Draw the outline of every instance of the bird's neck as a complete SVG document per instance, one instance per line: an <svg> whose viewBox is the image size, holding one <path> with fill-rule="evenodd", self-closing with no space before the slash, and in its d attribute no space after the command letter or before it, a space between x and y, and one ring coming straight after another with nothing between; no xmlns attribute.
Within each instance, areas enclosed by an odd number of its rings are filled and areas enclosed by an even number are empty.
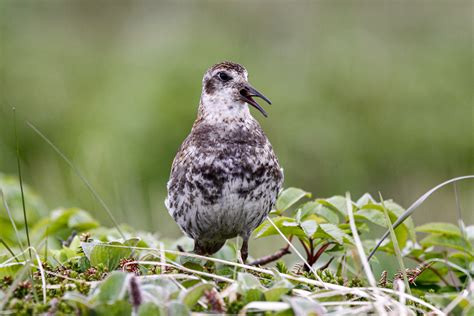
<svg viewBox="0 0 474 316"><path fill-rule="evenodd" d="M247 121L254 121L254 119L250 113L248 106L245 102L238 100L232 100L227 97L219 96L219 94L211 95L202 94L198 112L198 121L204 121L208 124L229 124L238 122L243 123Z"/></svg>

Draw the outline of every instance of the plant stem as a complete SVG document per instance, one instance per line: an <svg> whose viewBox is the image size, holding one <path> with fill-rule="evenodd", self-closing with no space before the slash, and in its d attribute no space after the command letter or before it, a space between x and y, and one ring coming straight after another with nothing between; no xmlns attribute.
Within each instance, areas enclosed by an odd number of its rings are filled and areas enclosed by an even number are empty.
<svg viewBox="0 0 474 316"><path fill-rule="evenodd" d="M284 256L284 255L292 253L289 250L289 245L285 246L287 247L282 248L273 254L271 255L265 256L254 261L248 264L252 266L257 266L264 265L277 260Z"/></svg>
<svg viewBox="0 0 474 316"><path fill-rule="evenodd" d="M328 247L332 244L335 244L332 242L327 242L327 243L321 246L314 256L314 263L315 263Z"/></svg>

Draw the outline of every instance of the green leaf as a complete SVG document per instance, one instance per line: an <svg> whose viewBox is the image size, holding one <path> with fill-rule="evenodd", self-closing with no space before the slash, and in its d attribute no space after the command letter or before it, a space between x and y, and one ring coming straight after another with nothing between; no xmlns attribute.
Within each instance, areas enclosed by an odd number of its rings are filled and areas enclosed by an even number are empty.
<svg viewBox="0 0 474 316"><path fill-rule="evenodd" d="M399 205L391 200L385 200L384 203L385 207L391 212L398 218L402 216L402 215L405 211L406 210ZM407 238L409 237L413 242L416 242L415 226L412 218L410 217L409 217L404 220L403 225L406 227L408 235ZM400 243L400 247L404 248L405 244ZM392 223L394 222L394 221L391 217ZM397 232L397 229L395 229L395 232Z"/></svg>
<svg viewBox="0 0 474 316"><path fill-rule="evenodd" d="M82 243L81 246L85 254L88 258L92 266L96 266L100 264L103 264L111 271L115 270L118 266L121 259L130 257L132 252L133 248L127 248L123 246L127 246L134 247L138 243L139 239L137 238L132 238L127 240L123 243L116 241L105 243L94 242Z"/></svg>
<svg viewBox="0 0 474 316"><path fill-rule="evenodd" d="M41 238L45 237L46 233L51 236L52 235L60 239L65 239L70 236L71 232L75 229L79 233L99 226L98 222L93 219L88 212L78 208L60 208L51 212L50 216L34 225L33 229L33 233Z"/></svg>
<svg viewBox="0 0 474 316"><path fill-rule="evenodd" d="M282 232L286 236L293 235L304 238L306 235L302 229L302 228L297 225L295 219L289 217L280 216L272 218L272 219L275 224ZM279 234L273 225L266 219L260 226L256 228L254 232L255 238L259 238L267 236Z"/></svg>
<svg viewBox="0 0 474 316"><path fill-rule="evenodd" d="M324 218L327 222L336 224L339 223L339 215L338 217L339 212L333 209L327 207L315 201L311 201L306 203L305 203L301 209L302 215L302 220L303 220L307 217L313 214L315 214Z"/></svg>
<svg viewBox="0 0 474 316"><path fill-rule="evenodd" d="M416 227L416 231L419 232L438 234L444 235L455 236L461 237L461 232L458 226L457 226L453 224L449 223L431 222L433 223L429 223Z"/></svg>
<svg viewBox="0 0 474 316"><path fill-rule="evenodd" d="M387 224L383 210L384 210L382 205L377 203L369 203L361 207L363 208L356 211L354 215L357 219L364 219L375 224L383 227L387 227ZM396 235L399 246L403 249L405 246L409 237L411 237L414 241L414 227L413 223L411 219L407 219L399 226L395 230ZM384 201L385 206L389 216L392 223L394 223L398 217L402 214L404 210L400 206L390 201ZM383 250L391 252L393 250L393 246L391 242L383 247Z"/></svg>
<svg viewBox="0 0 474 316"><path fill-rule="evenodd" d="M15 275L20 269L24 267L24 265L22 264L15 265L17 264L13 265L4 266L0 267L0 278L2 278L6 276L15 276ZM0 258L0 262L3 262L11 258L11 256L1 255Z"/></svg>
<svg viewBox="0 0 474 316"><path fill-rule="evenodd" d="M325 199L317 199L316 202L317 202L336 212L337 212L344 216L347 216L347 210L346 201L345 197L341 196L335 196Z"/></svg>
<svg viewBox="0 0 474 316"><path fill-rule="evenodd" d="M178 301L173 301L169 303L167 307L168 308L168 312L167 315L180 316L186 316L191 315L191 313L187 306L184 304Z"/></svg>
<svg viewBox="0 0 474 316"><path fill-rule="evenodd" d="M247 302L260 301L264 300L264 296L265 298L263 291L260 289L250 289L244 293L244 301Z"/></svg>
<svg viewBox="0 0 474 316"><path fill-rule="evenodd" d="M126 293L126 287L127 273L119 271L113 271L103 282L100 286L98 296L98 301L104 304L111 304L124 298Z"/></svg>
<svg viewBox="0 0 474 316"><path fill-rule="evenodd" d="M91 229L99 226L98 222L93 219L91 215L87 212L83 210L79 209L77 209L77 211L72 214L71 215L68 220L68 226L69 228L74 229L80 232L83 231L89 230Z"/></svg>
<svg viewBox="0 0 474 316"><path fill-rule="evenodd" d="M473 256L472 251L472 246L464 238L456 236L440 235L430 235L419 242L424 247L436 246L440 246L449 248L459 250L468 254L472 257Z"/></svg>
<svg viewBox="0 0 474 316"><path fill-rule="evenodd" d="M336 226L337 225L324 223L319 225L319 228L327 235L333 239L339 244L343 244L344 238L350 237L339 228Z"/></svg>
<svg viewBox="0 0 474 316"><path fill-rule="evenodd" d="M164 313L163 312L159 306L153 303L149 302L144 302L146 303L141 304L138 309L138 316L159 316Z"/></svg>
<svg viewBox="0 0 474 316"><path fill-rule="evenodd" d="M318 223L314 220L305 220L307 221L303 221L300 225L303 230L308 237L312 237L315 232L316 232L318 227Z"/></svg>
<svg viewBox="0 0 474 316"><path fill-rule="evenodd" d="M369 221L370 222L383 227L387 227L385 220L385 216L383 215L382 210L375 209L370 206L372 205L364 205L362 209L358 210L354 215L355 218L361 218ZM371 207L370 209L366 209L367 207Z"/></svg>
<svg viewBox="0 0 474 316"><path fill-rule="evenodd" d="M181 300L187 307L191 309L198 301L203 295L206 290L209 290L213 288L213 285L210 283L200 283L196 285L185 291L181 292L179 296Z"/></svg>
<svg viewBox="0 0 474 316"><path fill-rule="evenodd" d="M356 204L358 208L362 208L365 205L370 203L374 203L375 201L373 197L368 193L365 193L359 198L355 204Z"/></svg>
<svg viewBox="0 0 474 316"><path fill-rule="evenodd" d="M293 188L291 187L289 188L284 190L279 196L276 203L276 208L278 213L280 214L282 213L304 197L311 197L311 194L307 192L297 188Z"/></svg>
<svg viewBox="0 0 474 316"><path fill-rule="evenodd" d="M313 300L308 298L298 297L285 297L284 300L289 303L293 311L295 316L306 316L325 315L326 311L324 307Z"/></svg>
<svg viewBox="0 0 474 316"><path fill-rule="evenodd" d="M116 301L112 304L101 304L94 307L92 315L103 316L108 316L112 315L117 316L125 316L132 315L132 309L131 305L128 301L124 300L118 300L120 301Z"/></svg>
<svg viewBox="0 0 474 316"><path fill-rule="evenodd" d="M237 278L237 279L239 286L239 293L243 294L249 290L252 289L264 289L260 282L256 277L249 273L239 272Z"/></svg>
<svg viewBox="0 0 474 316"><path fill-rule="evenodd" d="M269 289L264 292L265 300L268 301L279 301L283 295L287 294L290 290L289 288L285 287L275 287L270 289Z"/></svg>

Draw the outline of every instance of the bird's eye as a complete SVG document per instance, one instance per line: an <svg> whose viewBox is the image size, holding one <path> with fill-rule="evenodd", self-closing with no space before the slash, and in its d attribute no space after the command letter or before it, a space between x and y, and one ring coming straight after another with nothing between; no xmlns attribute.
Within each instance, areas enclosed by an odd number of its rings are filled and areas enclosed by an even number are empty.
<svg viewBox="0 0 474 316"><path fill-rule="evenodd" d="M219 78L223 81L229 81L233 78L231 77L225 72L219 72L218 74Z"/></svg>

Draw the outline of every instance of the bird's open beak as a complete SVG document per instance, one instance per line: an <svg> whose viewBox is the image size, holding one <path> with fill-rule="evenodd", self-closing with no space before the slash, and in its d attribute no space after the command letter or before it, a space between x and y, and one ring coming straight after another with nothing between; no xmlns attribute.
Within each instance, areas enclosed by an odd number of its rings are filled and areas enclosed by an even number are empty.
<svg viewBox="0 0 474 316"><path fill-rule="evenodd" d="M248 84L247 84L243 86L243 87L240 91L241 99L245 102L251 105L257 109L266 117L268 116L264 109L252 98L254 97L259 97L265 101L269 104L271 104L271 101L266 97L254 88Z"/></svg>

